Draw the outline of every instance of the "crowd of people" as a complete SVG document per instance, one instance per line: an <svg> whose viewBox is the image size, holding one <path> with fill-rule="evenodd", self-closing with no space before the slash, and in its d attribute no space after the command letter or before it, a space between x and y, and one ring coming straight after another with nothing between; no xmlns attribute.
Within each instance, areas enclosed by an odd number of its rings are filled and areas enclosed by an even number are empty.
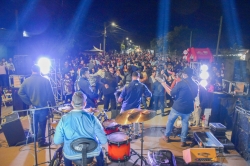
<svg viewBox="0 0 250 166"><path fill-rule="evenodd" d="M95 94L92 106L94 106L94 103L104 101L104 110L114 110L116 107L116 101L121 91L121 89L124 85L128 85L132 79L132 73L136 71L140 73L140 82L144 83L151 92L153 96L148 104L145 97L142 97L142 108L156 110L160 107L163 117L164 115L164 107L171 107L173 104L173 100L168 93L164 92L159 82L155 80L155 77L160 76L164 79L167 84L173 88L175 84L181 80L181 71L190 65L184 58L156 57L149 52L142 52L144 53L128 54L129 55L121 54L112 54L104 56L92 55L86 55L73 58L68 56L68 57L64 59L64 64L62 65L61 72L64 77L63 82L65 102L69 102L76 87L75 82L79 81L85 83L82 81L80 70L83 68L88 67L89 74L87 76L92 90ZM224 75L224 64L219 65L215 63L210 65L210 69L209 71L210 75L207 88L210 91L222 91L222 79ZM196 80L199 80L199 69L197 66L193 66L195 77L196 75ZM91 96L91 93L87 92L87 95ZM87 86L80 83L80 86ZM158 104L153 103L160 103L158 108Z"/></svg>

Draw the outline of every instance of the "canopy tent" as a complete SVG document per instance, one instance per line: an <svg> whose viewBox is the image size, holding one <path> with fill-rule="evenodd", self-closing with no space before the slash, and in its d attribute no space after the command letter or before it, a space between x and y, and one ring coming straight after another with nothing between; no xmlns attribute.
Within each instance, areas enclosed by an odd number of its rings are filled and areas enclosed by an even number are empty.
<svg viewBox="0 0 250 166"><path fill-rule="evenodd" d="M209 48L195 48L191 47L193 48L188 48L187 50L188 52L187 57L187 61L190 62L192 58L194 60L192 61L208 60L209 62L213 62L213 56Z"/></svg>
<svg viewBox="0 0 250 166"><path fill-rule="evenodd" d="M93 45L93 49L89 50L85 50L85 52L103 52L103 50L99 49L94 46Z"/></svg>

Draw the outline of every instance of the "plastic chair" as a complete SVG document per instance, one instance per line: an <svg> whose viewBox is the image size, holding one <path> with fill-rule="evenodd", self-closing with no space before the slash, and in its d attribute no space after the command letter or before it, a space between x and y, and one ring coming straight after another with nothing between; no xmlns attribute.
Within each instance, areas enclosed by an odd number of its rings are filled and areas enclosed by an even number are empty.
<svg viewBox="0 0 250 166"><path fill-rule="evenodd" d="M93 151L97 148L98 144L97 143L94 139L86 138L79 138L71 142L70 146L72 147L70 148L76 152L81 152L82 154L82 160L77 160L73 161L74 164L82 166L86 166L86 165L91 163L93 161L93 157L89 158L87 158L87 153L89 153Z"/></svg>

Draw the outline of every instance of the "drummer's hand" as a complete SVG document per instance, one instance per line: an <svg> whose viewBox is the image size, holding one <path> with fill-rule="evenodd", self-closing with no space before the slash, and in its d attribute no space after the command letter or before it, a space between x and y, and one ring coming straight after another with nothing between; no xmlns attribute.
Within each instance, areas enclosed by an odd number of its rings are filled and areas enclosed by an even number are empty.
<svg viewBox="0 0 250 166"><path fill-rule="evenodd" d="M106 89L109 88L108 84L106 84L104 85Z"/></svg>

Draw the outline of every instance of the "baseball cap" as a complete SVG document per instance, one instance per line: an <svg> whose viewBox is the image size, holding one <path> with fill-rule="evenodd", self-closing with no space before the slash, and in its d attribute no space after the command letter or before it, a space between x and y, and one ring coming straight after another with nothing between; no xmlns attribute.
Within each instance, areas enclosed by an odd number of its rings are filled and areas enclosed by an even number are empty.
<svg viewBox="0 0 250 166"><path fill-rule="evenodd" d="M186 69L185 67L182 71L182 73L187 74L190 78L193 74L193 69L192 69L188 67Z"/></svg>

